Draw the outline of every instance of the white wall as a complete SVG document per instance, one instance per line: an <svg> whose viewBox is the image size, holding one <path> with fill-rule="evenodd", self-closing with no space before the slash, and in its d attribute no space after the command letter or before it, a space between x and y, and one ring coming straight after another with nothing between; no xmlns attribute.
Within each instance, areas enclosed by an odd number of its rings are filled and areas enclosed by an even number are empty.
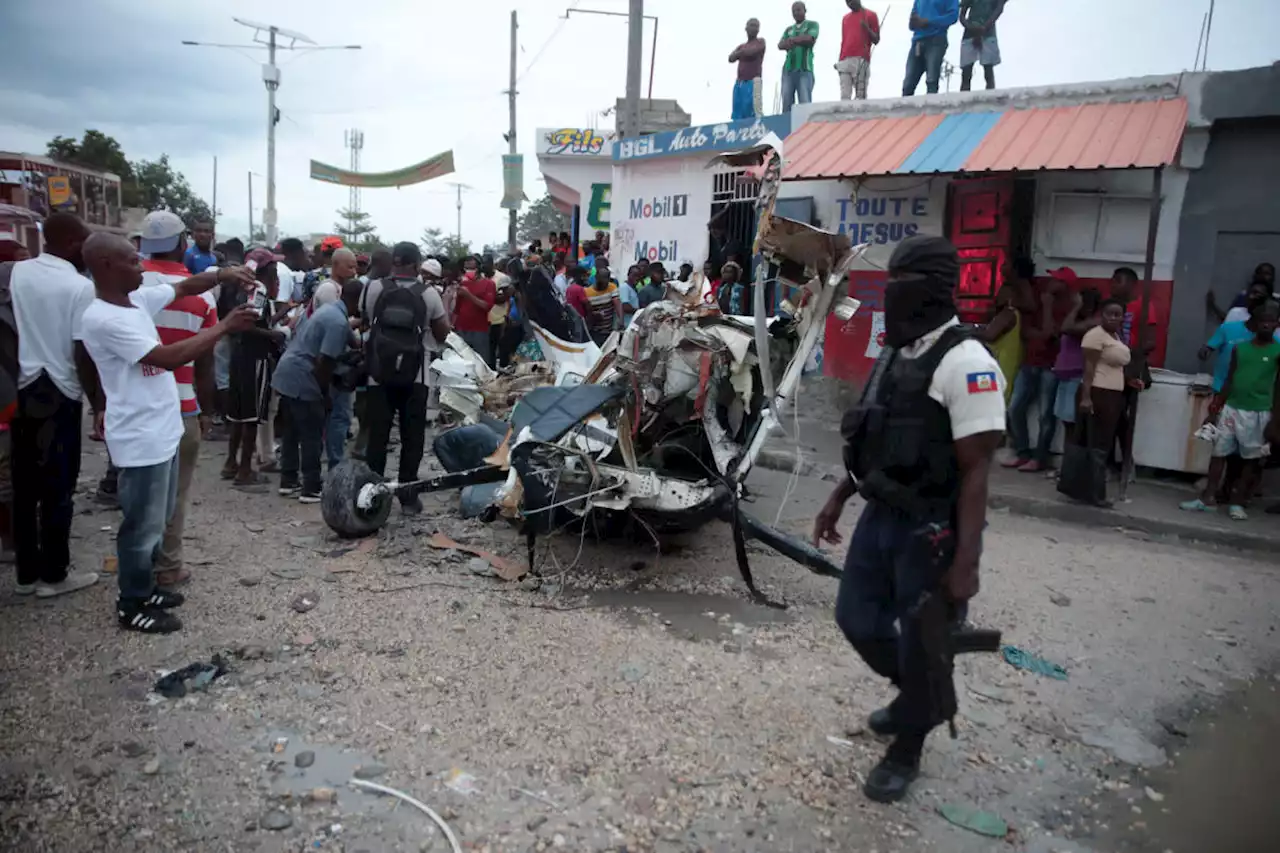
<svg viewBox="0 0 1280 853"><path fill-rule="evenodd" d="M1149 169L1099 172L1044 172L1037 176L1036 206L1034 218L1033 259L1040 271L1067 265L1084 278L1108 278L1117 266L1131 266L1141 275L1149 217L1149 199L1152 188L1152 173ZM1165 170L1162 191L1162 206L1157 238L1153 279L1172 280L1177 247L1179 222L1189 172L1171 167ZM1099 228L1097 219L1086 216L1087 201L1054 200L1054 193L1096 193L1099 198L1122 196L1141 196L1146 198L1122 203L1113 217ZM1095 245L1099 238L1103 244L1100 251L1083 248ZM1121 243L1126 245L1122 252L1115 248Z"/></svg>
<svg viewBox="0 0 1280 853"><path fill-rule="evenodd" d="M707 168L711 157L705 154L701 156L660 158L619 163L613 167L610 259L616 270L624 270L638 259L638 252L644 252L651 262L659 261L670 271L676 271L680 263L687 262L699 269L707 256L709 242L707 226L711 211L713 172Z"/></svg>
<svg viewBox="0 0 1280 853"><path fill-rule="evenodd" d="M596 230L608 230L611 210L605 206L593 211L592 204L599 186L602 200L611 204L612 160L607 156L579 156L551 157L539 156L539 168L543 175L568 186L579 193L580 198L579 239L592 239Z"/></svg>

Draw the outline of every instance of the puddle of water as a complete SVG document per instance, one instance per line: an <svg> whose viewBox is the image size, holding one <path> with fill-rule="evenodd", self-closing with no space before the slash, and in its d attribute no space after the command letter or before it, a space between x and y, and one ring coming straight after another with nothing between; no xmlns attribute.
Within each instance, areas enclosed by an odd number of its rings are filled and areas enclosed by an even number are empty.
<svg viewBox="0 0 1280 853"><path fill-rule="evenodd" d="M732 636L735 623L750 627L772 624L786 624L794 621L794 617L787 611L770 608L729 596L657 590L636 590L620 589L590 590L567 588L566 592L583 598L592 606L619 611L628 622L639 625L644 623L650 613L666 623L676 635L700 641L722 641Z"/></svg>
<svg viewBox="0 0 1280 853"><path fill-rule="evenodd" d="M1144 814L1129 814L1111 825L1127 827L1115 836L1113 850L1138 853L1173 851L1225 853L1274 853L1280 846L1280 809L1275 808L1280 784L1280 681L1271 676L1259 677L1250 688L1188 725L1188 737L1181 747L1169 745L1180 753L1170 766L1150 774L1147 784L1165 799L1158 803L1143 797L1136 803ZM1133 822L1146 821L1146 831L1132 829Z"/></svg>
<svg viewBox="0 0 1280 853"><path fill-rule="evenodd" d="M271 758L278 763L279 771L272 773L272 791L278 794L292 794L295 800L306 803L306 793L317 788L331 788L337 793L337 804L344 813L358 812L371 817L385 817L391 814L397 802L394 798L378 796L351 788L348 784L358 767L379 763L369 755L331 745L309 744L293 733L285 731L270 732L267 749ZM295 766L295 757L303 751L311 751L315 757L314 763L305 769ZM284 750L278 753L271 752L270 745L279 738L286 738L288 742ZM384 778L380 777L371 781L395 786Z"/></svg>

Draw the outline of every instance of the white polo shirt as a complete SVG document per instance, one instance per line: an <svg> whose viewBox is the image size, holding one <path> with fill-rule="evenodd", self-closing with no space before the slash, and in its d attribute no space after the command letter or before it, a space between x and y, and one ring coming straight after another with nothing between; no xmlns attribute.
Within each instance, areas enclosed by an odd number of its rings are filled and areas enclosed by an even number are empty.
<svg viewBox="0 0 1280 853"><path fill-rule="evenodd" d="M81 340L81 325L84 312L96 297L92 282L78 272L70 262L46 252L35 258L18 262L13 266L10 286L19 339L19 387L23 389L37 379L41 372L46 372L62 394L78 402L82 396L82 390L75 366L74 356L75 342Z"/></svg>
<svg viewBox="0 0 1280 853"><path fill-rule="evenodd" d="M928 395L946 408L950 417L953 439L959 439L980 433L1005 430L1006 416L1004 389L1005 382L996 360L980 341L969 339L961 342L944 355L933 375ZM901 349L900 356L909 359L919 358L933 346L947 329L960 324L956 317Z"/></svg>

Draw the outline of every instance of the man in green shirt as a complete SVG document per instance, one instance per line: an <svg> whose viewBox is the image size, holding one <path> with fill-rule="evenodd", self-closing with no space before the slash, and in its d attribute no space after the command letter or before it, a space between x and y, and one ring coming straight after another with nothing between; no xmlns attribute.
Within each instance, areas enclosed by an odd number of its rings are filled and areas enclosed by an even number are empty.
<svg viewBox="0 0 1280 853"><path fill-rule="evenodd" d="M819 26L816 22L807 20L805 3L796 1L792 5L792 13L795 23L786 29L778 46L780 50L787 51L782 73L782 110L784 114L790 113L793 103L811 103L814 82L814 46L819 33Z"/></svg>
<svg viewBox="0 0 1280 853"><path fill-rule="evenodd" d="M1216 434L1205 488L1200 498L1182 503L1179 508L1189 511L1214 512L1215 493L1224 473L1227 457L1238 453L1243 461L1239 480L1226 496L1229 517L1234 520L1247 520L1246 506L1255 489L1264 459L1270 452L1270 444L1280 437L1273 421L1277 400L1276 389L1280 367L1280 343L1273 338L1280 320L1280 303L1269 300L1254 306L1247 326L1255 337L1235 344L1225 384L1209 405L1210 420L1216 419Z"/></svg>

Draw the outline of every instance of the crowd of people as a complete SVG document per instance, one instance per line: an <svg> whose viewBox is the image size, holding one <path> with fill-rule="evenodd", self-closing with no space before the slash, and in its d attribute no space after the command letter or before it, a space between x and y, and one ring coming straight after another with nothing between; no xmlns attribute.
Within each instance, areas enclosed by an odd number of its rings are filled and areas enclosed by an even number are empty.
<svg viewBox="0 0 1280 853"><path fill-rule="evenodd" d="M92 412L90 437L105 442L109 463L96 497L118 505L123 517L117 535L118 622L124 629L160 634L180 630L181 587L192 575L183 558L184 525L202 444L225 443L221 477L233 489L277 494L309 505L321 501L323 473L351 455L384 475L393 425L399 424L399 479L416 480L433 414L430 367L452 333L489 365L504 366L519 355L540 357L528 319L568 342L600 342L629 323L637 310L666 296L668 276L662 264L637 263L617 282L608 263L609 238L603 232L575 247L567 233L553 234L507 256L425 257L417 243L405 242L363 256L332 237L309 249L293 237L273 247L216 240L212 222L186 224L172 211L149 213L132 239L91 230L72 214L58 213L45 220L43 253L0 264L0 378L9 379L11 400L0 380L1 439L12 445L0 455L0 537L17 567L17 593L45 598L74 592L98 582L98 572L73 567L69 541L82 446L84 399ZM730 264L714 292L743 302ZM404 513L419 513L422 505L413 497L401 501ZM671 284L690 282L693 266L685 264Z"/></svg>
<svg viewBox="0 0 1280 853"><path fill-rule="evenodd" d="M1003 283L981 335L1002 368L1009 407L1009 455L1001 464L1008 469L1057 477L1051 449L1061 423L1065 443L1084 446L1102 454L1117 467L1131 451L1139 395L1152 384L1147 356L1156 348L1156 308L1147 300L1145 320L1136 271L1124 266L1114 271L1105 296L1094 288L1081 288L1077 273L1066 267L1048 271L1037 284L1035 267L1028 258L1015 258L1003 269ZM1213 461L1202 497L1181 504L1187 511L1212 511L1219 504L1227 505L1232 518L1244 520L1273 431L1270 425L1280 358L1271 346L1280 306L1273 294L1275 274L1273 265L1259 264L1248 287L1237 295L1228 312L1219 311L1210 296L1210 308L1223 322L1199 353L1201 361L1213 359L1213 394L1209 419Z"/></svg>
<svg viewBox="0 0 1280 853"><path fill-rule="evenodd" d="M995 68L1001 61L996 25L1008 0L915 0L907 22L913 38L906 65L902 95L914 96L923 76L928 93L938 93L951 29L957 22L962 30L960 55L961 91L970 91L975 64L982 66L987 90L995 88ZM881 39L880 17L860 0L845 0L849 10L841 22L841 41L836 70L841 100L866 99L873 50ZM776 48L785 54L780 78L782 111L788 114L796 103L812 103L815 80L814 55L821 28L817 22L808 18L805 2L794 2L790 8L794 23L785 29ZM746 40L729 54L729 62L737 65L737 76L732 95L732 118L737 121L763 116L763 67L768 44L760 35L760 20L751 17L746 24Z"/></svg>

